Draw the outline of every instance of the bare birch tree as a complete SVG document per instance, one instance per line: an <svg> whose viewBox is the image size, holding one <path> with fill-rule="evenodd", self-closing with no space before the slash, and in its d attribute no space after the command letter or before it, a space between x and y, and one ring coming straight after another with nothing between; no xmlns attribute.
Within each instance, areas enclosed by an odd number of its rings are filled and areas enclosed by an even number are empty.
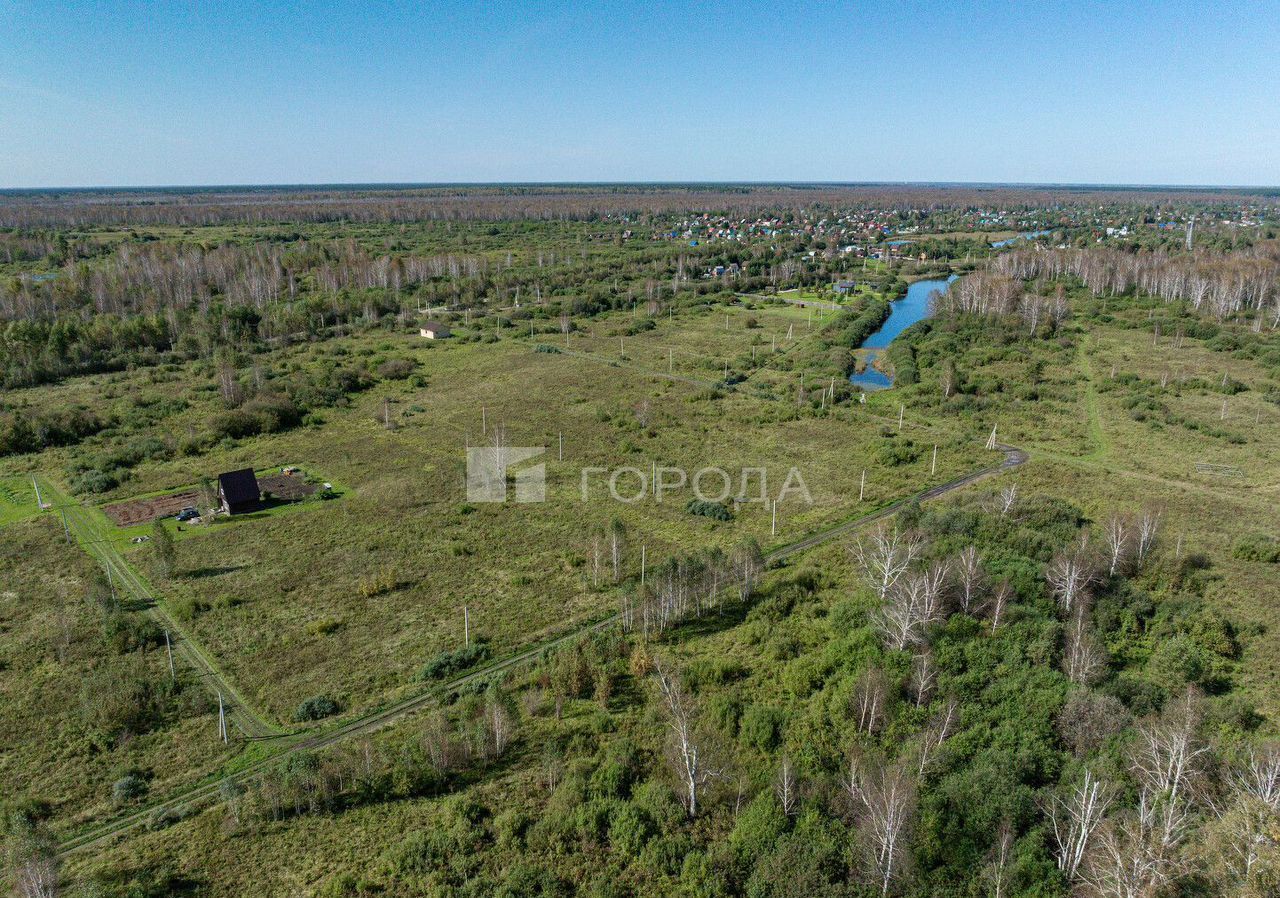
<svg viewBox="0 0 1280 898"><path fill-rule="evenodd" d="M1145 507L1139 515L1136 522L1135 562L1139 569L1143 567L1154 549L1159 532L1163 512L1159 508Z"/></svg>
<svg viewBox="0 0 1280 898"><path fill-rule="evenodd" d="M917 801L917 784L910 770L900 762L889 764L881 760L864 758L855 752L842 784L852 804L867 862L867 876L883 897L906 876L909 857L909 845Z"/></svg>
<svg viewBox="0 0 1280 898"><path fill-rule="evenodd" d="M923 644L926 640L927 627L943 618L942 590L944 570L936 568L930 571L898 578L887 594L884 604L871 615L872 622L885 640L887 646L894 650L903 650L909 646Z"/></svg>
<svg viewBox="0 0 1280 898"><path fill-rule="evenodd" d="M1086 608L1078 605L1066 627L1064 637L1064 648L1062 665L1064 672L1072 682L1083 685L1091 685L1099 680L1106 667L1106 655L1098 645L1089 623Z"/></svg>
<svg viewBox="0 0 1280 898"><path fill-rule="evenodd" d="M937 684L937 671L931 651L926 650L913 657L911 673L907 682L908 693L912 696L915 706L919 709L930 702Z"/></svg>
<svg viewBox="0 0 1280 898"><path fill-rule="evenodd" d="M879 731L884 722L889 692L888 680L882 669L876 667L868 670L861 675L855 686L851 704L851 710L858 732L870 735Z"/></svg>
<svg viewBox="0 0 1280 898"><path fill-rule="evenodd" d="M1005 898L1008 886L1008 868L1012 858L1015 835L1012 825L1007 820L1002 822L997 833L995 842L989 856L990 860L984 872L985 878L990 886L991 898Z"/></svg>
<svg viewBox="0 0 1280 898"><path fill-rule="evenodd" d="M1199 738L1197 731L1201 715L1199 696L1190 688L1182 697L1168 703L1159 716L1139 722L1130 756L1131 769L1142 791L1145 804L1153 818L1151 825L1163 848L1172 848L1182 840L1189 825L1197 790L1201 787L1209 746Z"/></svg>
<svg viewBox="0 0 1280 898"><path fill-rule="evenodd" d="M1004 619L1008 603L1013 598L1013 589L1006 579L997 584L985 604L985 609L991 621L991 628L993 633L997 630Z"/></svg>
<svg viewBox="0 0 1280 898"><path fill-rule="evenodd" d="M985 573L979 553L975 546L969 545L959 553L952 564L952 568L955 572L961 611L967 614L976 609L978 600L985 589L986 583Z"/></svg>
<svg viewBox="0 0 1280 898"><path fill-rule="evenodd" d="M959 703L953 698L947 700L942 709L933 718L922 733L918 754L917 775L922 778L944 743L951 737L959 723Z"/></svg>
<svg viewBox="0 0 1280 898"><path fill-rule="evenodd" d="M627 540L627 532L625 524L620 520L615 518L610 525L609 534L609 548L613 571L613 579L615 583L621 580L623 564Z"/></svg>
<svg viewBox="0 0 1280 898"><path fill-rule="evenodd" d="M849 551L860 569L864 579L882 600L886 599L890 591L907 571L921 549L919 538L915 534L901 532L882 523L867 537L857 539Z"/></svg>
<svg viewBox="0 0 1280 898"><path fill-rule="evenodd" d="M1007 516L1016 504L1018 491L1018 486L1015 481L1002 489L999 495L999 500L1000 516L1003 517Z"/></svg>
<svg viewBox="0 0 1280 898"><path fill-rule="evenodd" d="M684 689L676 675L669 673L661 661L655 657L654 670L664 702L669 733L669 756L681 782L681 800L690 819L697 817L699 797L707 785L716 775L707 756L702 739L697 730L697 710L695 701Z"/></svg>
<svg viewBox="0 0 1280 898"><path fill-rule="evenodd" d="M1076 881L1095 833L1102 823L1113 797L1112 788L1103 785L1087 768L1082 781L1065 793L1052 796L1047 808L1055 850L1055 857L1058 868L1072 881Z"/></svg>
<svg viewBox="0 0 1280 898"><path fill-rule="evenodd" d="M783 754L775 782L775 795L784 814L789 817L795 816L799 809L799 786L794 766L788 755Z"/></svg>
<svg viewBox="0 0 1280 898"><path fill-rule="evenodd" d="M1086 547L1083 543L1074 549L1060 553L1051 561L1046 571L1046 578L1056 599L1067 614L1073 613L1079 605L1087 601L1088 589L1095 579L1094 566Z"/></svg>
<svg viewBox="0 0 1280 898"><path fill-rule="evenodd" d="M1112 576L1123 573L1130 554L1132 531L1132 524L1125 516L1114 512L1108 516L1103 528L1103 540L1108 560L1108 574Z"/></svg>

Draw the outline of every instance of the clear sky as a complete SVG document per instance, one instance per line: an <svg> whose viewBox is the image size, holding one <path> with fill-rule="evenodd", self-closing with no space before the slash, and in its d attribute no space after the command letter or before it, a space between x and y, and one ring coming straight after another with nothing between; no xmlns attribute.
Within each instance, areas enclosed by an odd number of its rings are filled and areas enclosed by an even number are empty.
<svg viewBox="0 0 1280 898"><path fill-rule="evenodd" d="M374 182L696 180L949 181L1280 185L1280 3L1162 2L980 2L715 3L711 2L487 3L163 2L0 0L0 187Z"/></svg>

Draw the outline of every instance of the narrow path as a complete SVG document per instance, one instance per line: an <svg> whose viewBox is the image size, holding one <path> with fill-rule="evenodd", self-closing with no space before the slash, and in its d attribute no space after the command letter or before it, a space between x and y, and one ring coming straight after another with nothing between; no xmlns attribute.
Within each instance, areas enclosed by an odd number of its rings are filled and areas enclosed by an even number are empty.
<svg viewBox="0 0 1280 898"><path fill-rule="evenodd" d="M207 781L171 796L165 800L72 836L61 843L60 854L65 856L103 845L116 836L142 825L159 809L184 809L218 798L224 783L235 783L250 779L284 757L297 752L317 750L355 736L366 735L394 724L472 682L488 678L534 659L546 650L575 640L588 633L609 627L618 621L619 615L614 614L523 650L428 691L406 698L328 731L296 739L274 754L227 775ZM803 538L773 551L766 556L766 562L776 562L852 532L869 524L892 516L908 503L935 499L991 476L1020 466L1028 460L1027 454L1016 447L999 445L1005 457L999 464L988 466L905 498L876 511Z"/></svg>
<svg viewBox="0 0 1280 898"><path fill-rule="evenodd" d="M1082 339L1079 347L1080 363L1086 378L1084 397L1088 431L1094 449L1082 458L1088 460L1099 460L1110 455L1110 444L1103 428L1099 397L1096 387L1096 378L1090 353L1092 341L1087 333Z"/></svg>

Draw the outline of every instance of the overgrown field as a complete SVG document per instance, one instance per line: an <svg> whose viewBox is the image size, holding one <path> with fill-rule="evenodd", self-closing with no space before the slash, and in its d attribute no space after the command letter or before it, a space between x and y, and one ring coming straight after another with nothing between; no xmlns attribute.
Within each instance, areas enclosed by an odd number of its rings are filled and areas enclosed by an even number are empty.
<svg viewBox="0 0 1280 898"><path fill-rule="evenodd" d="M62 834L142 800L150 791L162 794L223 763L238 747L225 748L217 740L217 714L207 693L184 672L172 682L162 632L123 603L113 600L111 587L85 553L65 542L60 524L50 517L5 525L0 532L0 788L13 806L38 807Z"/></svg>

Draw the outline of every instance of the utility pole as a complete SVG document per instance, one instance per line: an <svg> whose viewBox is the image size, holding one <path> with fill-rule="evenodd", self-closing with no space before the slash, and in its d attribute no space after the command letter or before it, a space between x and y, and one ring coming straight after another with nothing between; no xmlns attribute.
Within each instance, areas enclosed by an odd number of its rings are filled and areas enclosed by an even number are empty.
<svg viewBox="0 0 1280 898"><path fill-rule="evenodd" d="M864 468L861 473L860 483L859 502L863 501L865 493L866 470Z"/></svg>
<svg viewBox="0 0 1280 898"><path fill-rule="evenodd" d="M69 545L72 541L70 535L65 508L61 512L62 520L64 527L64 534Z"/></svg>
<svg viewBox="0 0 1280 898"><path fill-rule="evenodd" d="M775 498L772 503L772 513L771 536L776 536L777 528L777 501Z"/></svg>
<svg viewBox="0 0 1280 898"><path fill-rule="evenodd" d="M469 647L469 611L468 606L464 605L464 647Z"/></svg>
<svg viewBox="0 0 1280 898"><path fill-rule="evenodd" d="M31 479L36 496L38 509L43 510L44 506L36 477L33 475Z"/></svg>
<svg viewBox="0 0 1280 898"><path fill-rule="evenodd" d="M559 431L559 439L558 460L563 462L563 431Z"/></svg>
<svg viewBox="0 0 1280 898"><path fill-rule="evenodd" d="M228 737L226 724L225 711L222 694L219 690L218 694L219 714L219 736L225 745L228 741Z"/></svg>
<svg viewBox="0 0 1280 898"><path fill-rule="evenodd" d="M905 406L904 404L900 404L900 412L898 425L898 429L899 433L902 430L904 418Z"/></svg>
<svg viewBox="0 0 1280 898"><path fill-rule="evenodd" d="M642 542L641 557L641 587L643 588L645 584L646 570L646 545Z"/></svg>
<svg viewBox="0 0 1280 898"><path fill-rule="evenodd" d="M176 683L176 673L172 651L169 631L165 629L165 641L171 677L171 682Z"/></svg>
<svg viewBox="0 0 1280 898"><path fill-rule="evenodd" d="M936 473L937 454L938 448L937 444L935 443L933 448L931 468L931 476L935 475Z"/></svg>

